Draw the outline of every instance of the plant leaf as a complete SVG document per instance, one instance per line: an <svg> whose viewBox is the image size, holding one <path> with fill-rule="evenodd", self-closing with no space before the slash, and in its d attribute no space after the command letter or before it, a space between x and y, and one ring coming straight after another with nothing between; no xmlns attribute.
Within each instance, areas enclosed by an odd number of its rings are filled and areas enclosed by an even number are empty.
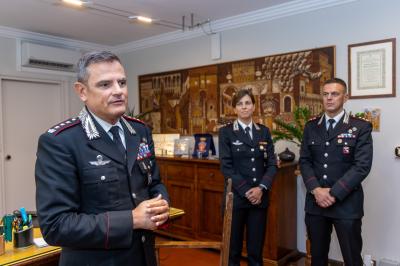
<svg viewBox="0 0 400 266"><path fill-rule="evenodd" d="M279 140L286 140L294 143L300 145L303 138L303 132L305 123L309 120L311 114L310 110L306 107L296 107L293 113L293 122L286 122L279 118L275 118L274 121L278 127L278 129L272 130L273 138L274 143Z"/></svg>

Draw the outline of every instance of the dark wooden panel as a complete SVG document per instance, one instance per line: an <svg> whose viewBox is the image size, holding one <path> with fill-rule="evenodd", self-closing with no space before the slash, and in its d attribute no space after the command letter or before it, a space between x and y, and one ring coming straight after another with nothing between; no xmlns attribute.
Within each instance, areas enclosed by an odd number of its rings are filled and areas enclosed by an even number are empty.
<svg viewBox="0 0 400 266"><path fill-rule="evenodd" d="M185 181L194 182L194 170L193 166L189 165L179 164L174 163L176 164L167 164L162 168L164 168L166 172L165 177L169 179L180 180Z"/></svg>
<svg viewBox="0 0 400 266"><path fill-rule="evenodd" d="M160 166L161 175L170 195L172 206L185 210L186 214L174 222L167 232L171 236L184 239L209 240L220 240L222 232L222 217L221 206L224 188L224 178L219 169L219 162L215 160L207 160L176 158L169 157L165 158L159 156L157 160ZM264 248L264 265L282 265L292 256L297 254L296 228L297 224L296 217L296 188L297 184L295 174L296 164L285 164L278 170L277 177L270 192L270 205L268 211L268 217L266 237Z"/></svg>
<svg viewBox="0 0 400 266"><path fill-rule="evenodd" d="M167 188L170 196L171 201L171 205L177 208L185 210L185 215L180 218L171 225L172 229L184 234L189 237L193 234L194 228L195 227L194 220L191 218L195 215L193 210L192 205L194 201L194 184L183 184L173 181L169 181Z"/></svg>
<svg viewBox="0 0 400 266"><path fill-rule="evenodd" d="M204 239L221 240L222 232L223 217L222 212L222 195L223 191L221 189L217 189L213 186L201 185L199 187L199 202L202 202L199 205L199 211L200 213L199 218L198 239Z"/></svg>
<svg viewBox="0 0 400 266"><path fill-rule="evenodd" d="M223 188L224 180L224 178L222 174L217 166L211 166L207 167L199 166L197 169L199 183L208 183L216 185Z"/></svg>

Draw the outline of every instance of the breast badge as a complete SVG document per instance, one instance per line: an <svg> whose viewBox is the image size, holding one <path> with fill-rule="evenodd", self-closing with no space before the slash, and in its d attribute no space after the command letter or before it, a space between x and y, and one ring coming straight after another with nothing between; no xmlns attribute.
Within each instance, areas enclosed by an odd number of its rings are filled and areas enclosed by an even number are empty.
<svg viewBox="0 0 400 266"><path fill-rule="evenodd" d="M268 142L264 142L260 141L259 143L259 147L260 151L265 151L266 149L266 145L267 147Z"/></svg>
<svg viewBox="0 0 400 266"><path fill-rule="evenodd" d="M110 160L103 160L103 156L101 155L97 155L96 157L96 161L89 161L89 164L96 166L102 166L107 164L110 163Z"/></svg>
<svg viewBox="0 0 400 266"><path fill-rule="evenodd" d="M241 145L243 145L243 143L238 140L237 140L234 142L231 143L236 146Z"/></svg>

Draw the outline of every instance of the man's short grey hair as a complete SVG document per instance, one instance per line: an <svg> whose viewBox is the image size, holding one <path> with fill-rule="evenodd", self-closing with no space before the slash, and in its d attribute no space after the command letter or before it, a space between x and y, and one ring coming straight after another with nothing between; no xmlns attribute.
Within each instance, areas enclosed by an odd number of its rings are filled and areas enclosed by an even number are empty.
<svg viewBox="0 0 400 266"><path fill-rule="evenodd" d="M104 62L111 62L118 61L120 64L121 62L117 55L109 51L93 51L85 54L81 57L77 64L77 78L78 82L84 83L85 85L88 80L89 76L88 70L87 68L92 64Z"/></svg>
<svg viewBox="0 0 400 266"><path fill-rule="evenodd" d="M323 87L324 86L328 84L338 84L342 85L344 89L344 92L346 95L347 91L347 86L345 81L339 78L334 77L332 78L327 80L323 83Z"/></svg>

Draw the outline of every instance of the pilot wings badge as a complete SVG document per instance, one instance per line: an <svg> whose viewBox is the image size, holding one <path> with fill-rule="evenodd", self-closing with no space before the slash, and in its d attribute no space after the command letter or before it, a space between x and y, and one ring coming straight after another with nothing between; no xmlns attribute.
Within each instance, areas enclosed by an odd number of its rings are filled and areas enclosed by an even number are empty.
<svg viewBox="0 0 400 266"><path fill-rule="evenodd" d="M234 142L231 143L236 146L244 144L238 140L237 140Z"/></svg>
<svg viewBox="0 0 400 266"><path fill-rule="evenodd" d="M101 155L97 155L96 157L97 161L89 161L90 164L96 166L102 166L107 164L110 163L110 160L103 160L103 156Z"/></svg>

